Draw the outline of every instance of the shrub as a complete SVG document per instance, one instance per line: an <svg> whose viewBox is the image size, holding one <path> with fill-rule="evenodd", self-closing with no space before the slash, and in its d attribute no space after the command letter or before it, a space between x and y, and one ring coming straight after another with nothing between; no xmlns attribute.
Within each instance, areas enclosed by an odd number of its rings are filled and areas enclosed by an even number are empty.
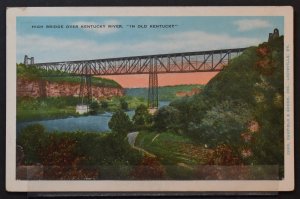
<svg viewBox="0 0 300 199"><path fill-rule="evenodd" d="M44 179L61 179L65 180L88 179L94 179L98 176L98 172L97 167L90 165L85 164L87 157L84 153L81 153L77 150L79 137L76 132L75 134L68 133L54 133L48 134L47 143L40 149L41 159L41 163L45 166L44 173Z"/></svg>
<svg viewBox="0 0 300 199"><path fill-rule="evenodd" d="M151 126L152 122L152 116L149 112L146 106L142 104L143 105L138 106L135 111L135 114L132 119L135 129L139 130L147 128Z"/></svg>
<svg viewBox="0 0 300 199"><path fill-rule="evenodd" d="M23 147L25 156L25 164L31 164L40 162L41 158L40 153L41 148L44 146L46 139L45 140L46 137L45 130L43 126L39 124L34 124L28 126L21 131L17 138L17 144Z"/></svg>
<svg viewBox="0 0 300 199"><path fill-rule="evenodd" d="M125 99L121 98L120 101L120 108L123 110L128 110L128 104Z"/></svg>
<svg viewBox="0 0 300 199"><path fill-rule="evenodd" d="M103 109L107 109L109 105L107 101L106 100L102 100L100 103L101 108Z"/></svg>
<svg viewBox="0 0 300 199"><path fill-rule="evenodd" d="M97 101L93 101L90 105L89 107L90 109L90 113L93 114L97 114L100 108L100 106L98 102Z"/></svg>
<svg viewBox="0 0 300 199"><path fill-rule="evenodd" d="M165 177L166 172L165 169L160 163L156 157L153 157L145 156L139 165L133 170L132 175L135 179L142 180L153 180L164 179Z"/></svg>
<svg viewBox="0 0 300 199"><path fill-rule="evenodd" d="M217 105L210 110L206 112L205 116L200 123L194 123L190 124L189 129L195 138L196 138L205 144L207 144L212 147L214 147L220 144L226 144L232 146L236 151L242 142L241 137L241 133L247 129L247 125L250 120L252 116L250 109L246 104L236 101L224 101Z"/></svg>
<svg viewBox="0 0 300 199"><path fill-rule="evenodd" d="M158 110L154 116L154 126L158 131L173 130L178 130L179 120L179 111L175 108L171 106L164 106Z"/></svg>
<svg viewBox="0 0 300 199"><path fill-rule="evenodd" d="M108 124L109 128L114 132L121 133L121 134L125 134L132 130L132 123L128 115L121 110L117 110L112 116L112 117Z"/></svg>

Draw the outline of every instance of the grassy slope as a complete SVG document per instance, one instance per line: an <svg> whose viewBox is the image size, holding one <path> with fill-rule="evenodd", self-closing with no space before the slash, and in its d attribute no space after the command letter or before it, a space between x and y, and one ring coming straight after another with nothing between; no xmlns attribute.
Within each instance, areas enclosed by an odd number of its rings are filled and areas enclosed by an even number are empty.
<svg viewBox="0 0 300 199"><path fill-rule="evenodd" d="M160 133L160 134L152 132L140 132L135 143L135 146L142 148L151 153L156 155L160 161L166 168L168 177L174 179L193 179L194 167L200 164L206 163L208 157L212 151L196 144L194 144L192 140L185 136L177 135L172 133L166 132Z"/></svg>

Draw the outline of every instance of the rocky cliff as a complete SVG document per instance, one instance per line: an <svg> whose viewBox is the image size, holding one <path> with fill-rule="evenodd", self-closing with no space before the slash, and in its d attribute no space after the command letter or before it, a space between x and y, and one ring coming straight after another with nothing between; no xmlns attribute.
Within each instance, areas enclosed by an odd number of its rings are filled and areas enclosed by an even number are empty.
<svg viewBox="0 0 300 199"><path fill-rule="evenodd" d="M17 81L17 96L20 97L44 97L49 96L47 97L69 96L79 96L80 88L80 84L76 83L63 82L63 83L54 82L38 80L30 80L23 78L18 78ZM106 87L92 86L92 93L93 97L97 98L117 96L121 96L125 94L123 88Z"/></svg>

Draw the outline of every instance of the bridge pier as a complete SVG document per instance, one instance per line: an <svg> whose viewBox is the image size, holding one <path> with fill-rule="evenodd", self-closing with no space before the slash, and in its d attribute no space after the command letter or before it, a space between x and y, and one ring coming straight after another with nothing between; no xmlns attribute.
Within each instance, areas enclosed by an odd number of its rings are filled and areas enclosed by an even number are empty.
<svg viewBox="0 0 300 199"><path fill-rule="evenodd" d="M148 96L148 108L151 109L157 109L158 107L158 80L157 67L157 63L156 59L151 59L149 75L149 79Z"/></svg>
<svg viewBox="0 0 300 199"><path fill-rule="evenodd" d="M79 101L80 99L79 105L76 106L76 112L80 113L78 114L83 114L88 112L89 110L89 105L91 104L92 100L92 79L91 75L82 75L81 78L80 88L79 95Z"/></svg>

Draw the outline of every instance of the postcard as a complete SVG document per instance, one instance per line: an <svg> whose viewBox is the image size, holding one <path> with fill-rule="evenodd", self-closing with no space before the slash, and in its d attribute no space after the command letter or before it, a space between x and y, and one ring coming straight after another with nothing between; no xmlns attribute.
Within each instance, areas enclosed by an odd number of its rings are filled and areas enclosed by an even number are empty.
<svg viewBox="0 0 300 199"><path fill-rule="evenodd" d="M231 191L289 191L294 189L294 135L293 42L293 7L258 7L51 7L16 7L7 9L7 51L6 170L6 187L8 191L43 192L146 192Z"/></svg>

